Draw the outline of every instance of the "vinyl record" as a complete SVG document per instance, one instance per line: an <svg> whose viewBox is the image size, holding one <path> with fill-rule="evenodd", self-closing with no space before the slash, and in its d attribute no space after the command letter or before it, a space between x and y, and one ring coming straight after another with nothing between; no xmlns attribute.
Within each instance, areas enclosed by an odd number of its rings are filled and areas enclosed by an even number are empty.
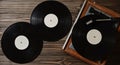
<svg viewBox="0 0 120 65"><path fill-rule="evenodd" d="M115 22L111 20L113 19L108 20L108 19L96 19L99 18L100 17L95 18L97 17L94 15L89 15L84 17L80 19L79 19L74 28L72 32L72 42L75 49L78 53L84 57L89 59L92 60L96 61L97 60L105 60L110 51L112 50L114 45L115 45L116 41L116 33L118 26L118 22Z"/></svg>
<svg viewBox="0 0 120 65"><path fill-rule="evenodd" d="M57 1L45 1L41 3L36 7L35 8L32 13L31 17L30 21L31 19L31 24L35 26L36 28L37 30L38 28L38 35L39 33L41 37L42 34L43 39L46 41L56 41L64 37L69 31L72 25L72 17L70 12L68 8L63 4Z"/></svg>
<svg viewBox="0 0 120 65"><path fill-rule="evenodd" d="M14 24L13 24L6 29L2 37L1 43L2 49L7 58L14 62L19 63L27 63L32 61L39 55L41 51L43 46L43 42L40 38L36 33L36 31L32 26L31 24L24 22L19 22Z"/></svg>

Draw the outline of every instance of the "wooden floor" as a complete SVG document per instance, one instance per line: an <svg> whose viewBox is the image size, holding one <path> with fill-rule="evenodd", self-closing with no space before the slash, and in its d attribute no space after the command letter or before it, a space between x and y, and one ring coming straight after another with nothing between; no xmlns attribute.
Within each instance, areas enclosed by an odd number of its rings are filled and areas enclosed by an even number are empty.
<svg viewBox="0 0 120 65"><path fill-rule="evenodd" d="M30 14L31 16L32 11L36 5L46 0L0 0L0 40L1 38L3 33L8 26L16 22L24 21L26 22L30 22L29 20L30 18ZM41 55L32 62L25 64L22 65L87 65L87 64L75 58L68 55L62 51L62 47L65 41L65 38L64 38L59 41L55 42L44 42L44 47L41 53ZM70 10L70 13L71 11L73 18L73 22L75 19L75 18L77 15L80 8L80 6L83 2L83 0L57 0L59 1L66 5ZM114 11L118 11L116 12L120 13L120 0L96 0L99 4L107 7L114 10ZM17 64L13 62L12 62L6 58L1 49L1 43L0 45L0 65L19 65L21 64Z"/></svg>

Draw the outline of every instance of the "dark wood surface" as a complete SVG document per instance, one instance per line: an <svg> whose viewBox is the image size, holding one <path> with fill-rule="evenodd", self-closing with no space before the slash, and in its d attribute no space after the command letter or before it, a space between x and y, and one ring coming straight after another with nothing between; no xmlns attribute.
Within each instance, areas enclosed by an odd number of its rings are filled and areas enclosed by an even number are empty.
<svg viewBox="0 0 120 65"><path fill-rule="evenodd" d="M29 20L30 18L30 14L31 16L32 11L36 5L46 0L0 0L0 40L1 38L3 33L8 26L16 22L24 21L26 22L30 22ZM25 64L22 65L87 65L87 64L75 58L70 56L62 51L62 47L64 43L66 38L64 38L56 42L46 42L45 40L44 45L44 47L41 53L41 55L40 55L32 62ZM66 5L70 10L70 13L71 11L73 18L73 22L75 19L75 18L77 15L80 8L80 6L83 2L83 0L57 0L59 1ZM114 11L118 11L116 12L120 13L120 0L96 0L99 4L107 7L114 10ZM17 64L13 62L12 62L6 58L1 49L1 43L0 45L0 65L19 65L21 64Z"/></svg>

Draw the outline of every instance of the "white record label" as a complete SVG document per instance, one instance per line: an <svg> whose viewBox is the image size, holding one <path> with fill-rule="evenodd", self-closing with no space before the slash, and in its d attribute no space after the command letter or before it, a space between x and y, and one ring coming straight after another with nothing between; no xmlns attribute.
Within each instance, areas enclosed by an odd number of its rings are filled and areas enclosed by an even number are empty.
<svg viewBox="0 0 120 65"><path fill-rule="evenodd" d="M58 17L54 14L47 14L44 19L44 23L47 27L52 28L56 26L57 26L58 22Z"/></svg>
<svg viewBox="0 0 120 65"><path fill-rule="evenodd" d="M26 50L24 49L28 48L29 44L29 41L27 37L23 35L18 35L20 36L17 36L14 43L15 43L15 47L19 50Z"/></svg>
<svg viewBox="0 0 120 65"><path fill-rule="evenodd" d="M87 40L90 44L95 45L99 44L100 43L102 39L102 35L100 31L96 29L91 29L87 34Z"/></svg>

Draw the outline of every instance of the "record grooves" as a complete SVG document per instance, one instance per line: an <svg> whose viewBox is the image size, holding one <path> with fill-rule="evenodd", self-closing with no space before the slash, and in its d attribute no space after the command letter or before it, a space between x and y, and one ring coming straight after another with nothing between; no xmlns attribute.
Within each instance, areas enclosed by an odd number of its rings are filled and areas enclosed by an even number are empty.
<svg viewBox="0 0 120 65"><path fill-rule="evenodd" d="M95 15L89 15L84 17L80 19L79 19L74 28L72 34L72 42L74 47L78 53L84 57L89 59L92 60L105 60L110 51L112 50L116 42L116 35L118 26L118 22L112 21L113 20L105 21L107 20L103 21L96 21ZM93 21L91 23L87 24L89 21Z"/></svg>
<svg viewBox="0 0 120 65"><path fill-rule="evenodd" d="M37 30L38 28L38 34L43 37L43 40L48 41L56 41L64 37L69 31L72 25L72 17L70 12L68 8L63 4L57 1L46 1L41 3L37 6L36 6L32 13L30 21L32 22L30 23L36 27Z"/></svg>
<svg viewBox="0 0 120 65"><path fill-rule="evenodd" d="M11 25L11 26L6 29L2 37L1 42L2 49L7 58L14 62L19 63L25 63L33 61L40 53L42 49L43 45L43 42L37 34L36 35L36 30L33 28L31 24L24 22L17 22L19 23L15 23Z"/></svg>

